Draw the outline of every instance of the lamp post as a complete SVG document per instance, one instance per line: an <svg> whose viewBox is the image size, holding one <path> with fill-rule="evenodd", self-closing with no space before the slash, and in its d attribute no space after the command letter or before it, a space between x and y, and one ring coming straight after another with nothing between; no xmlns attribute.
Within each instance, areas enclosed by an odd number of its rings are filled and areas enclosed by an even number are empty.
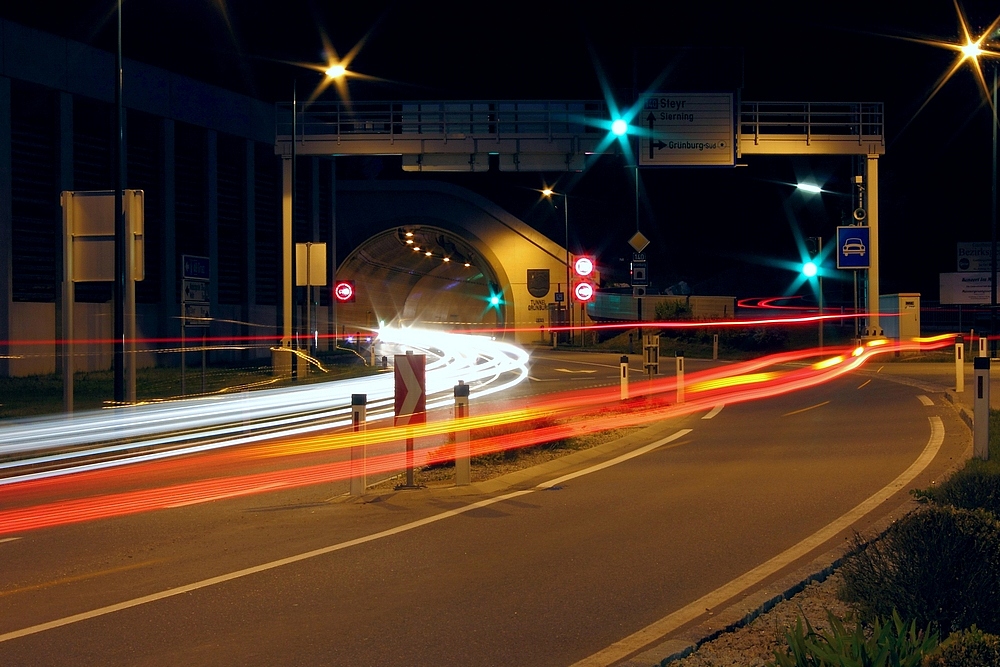
<svg viewBox="0 0 1000 667"><path fill-rule="evenodd" d="M541 192L545 197L550 198L554 196L562 196L564 203L564 237L565 259L565 272L566 276L565 291L565 301L567 313L567 323L570 327L569 333L570 345L573 341L572 322L572 291L570 283L570 255L568 247L568 195L565 193L556 193L551 188L546 188Z"/></svg>

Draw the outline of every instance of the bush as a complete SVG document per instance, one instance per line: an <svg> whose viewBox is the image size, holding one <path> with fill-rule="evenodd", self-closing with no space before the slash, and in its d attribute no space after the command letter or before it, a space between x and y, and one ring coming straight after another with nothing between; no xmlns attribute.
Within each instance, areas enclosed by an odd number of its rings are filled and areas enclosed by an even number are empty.
<svg viewBox="0 0 1000 667"><path fill-rule="evenodd" d="M1000 472L971 462L967 467L957 472L939 487L915 492L918 497L926 498L938 503L965 509L983 509L991 513L996 517L1000 517Z"/></svg>
<svg viewBox="0 0 1000 667"><path fill-rule="evenodd" d="M1000 667L1000 636L984 633L973 625L971 629L952 634L941 645L939 649L924 660L923 667Z"/></svg>
<svg viewBox="0 0 1000 667"><path fill-rule="evenodd" d="M830 633L816 633L806 619L805 629L800 616L794 629L785 634L789 649L786 654L775 653L775 661L767 664L771 667L862 667L889 665L904 667L919 667L923 658L937 647L939 639L937 633L929 627L921 631L917 629L916 621L905 624L895 610L889 620L876 619L871 630L858 622L852 630L846 629L842 621L829 612Z"/></svg>
<svg viewBox="0 0 1000 667"><path fill-rule="evenodd" d="M975 625L988 632L1000 632L1000 524L993 515L981 510L968 510L932 505L914 512L895 523L879 538L865 544L856 535L853 549L841 569L844 581L840 596L846 601L856 603L864 618L886 617L896 609L903 617L915 619L920 623L933 623L948 633Z"/></svg>

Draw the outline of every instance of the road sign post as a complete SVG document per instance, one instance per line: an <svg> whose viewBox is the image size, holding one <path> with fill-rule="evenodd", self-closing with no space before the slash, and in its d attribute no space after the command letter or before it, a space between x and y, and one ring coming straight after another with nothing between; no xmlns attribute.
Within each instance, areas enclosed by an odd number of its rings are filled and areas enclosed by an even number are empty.
<svg viewBox="0 0 1000 667"><path fill-rule="evenodd" d="M471 484L471 456L470 433L466 420L469 414L469 395L470 387L459 379L459 384L454 387L454 412L455 426L454 430L456 485L461 486Z"/></svg>
<svg viewBox="0 0 1000 667"><path fill-rule="evenodd" d="M974 457L983 460L988 460L990 392L990 357L976 357L974 361L975 382L974 387L975 394L974 399Z"/></svg>
<svg viewBox="0 0 1000 667"><path fill-rule="evenodd" d="M395 393L394 398L394 426L408 426L425 423L426 419L426 384L425 379L426 355L415 355L408 350L405 355L394 355L394 364ZM414 465L413 436L408 433L406 437L406 481L404 485L398 485L396 489L410 489L419 488L414 482Z"/></svg>
<svg viewBox="0 0 1000 667"><path fill-rule="evenodd" d="M366 443L352 445L350 455L350 468L351 472L350 485L350 495L355 496L363 495L366 484ZM352 425L354 433L366 433L367 394L352 394Z"/></svg>

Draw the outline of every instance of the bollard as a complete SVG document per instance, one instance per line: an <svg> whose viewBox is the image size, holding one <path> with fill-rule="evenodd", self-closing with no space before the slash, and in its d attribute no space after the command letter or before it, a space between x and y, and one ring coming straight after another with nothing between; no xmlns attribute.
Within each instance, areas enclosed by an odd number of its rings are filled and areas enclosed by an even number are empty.
<svg viewBox="0 0 1000 667"><path fill-rule="evenodd" d="M351 472L350 485L350 495L358 496L363 494L366 484L366 445L363 441L351 447L350 458L350 468ZM367 394L352 394L351 400L352 412L352 424L354 433L364 433L366 429L366 412Z"/></svg>
<svg viewBox="0 0 1000 667"><path fill-rule="evenodd" d="M629 398L628 379L628 356L623 354L620 358L620 365L621 369L620 378L620 396L621 400L626 400Z"/></svg>
<svg viewBox="0 0 1000 667"><path fill-rule="evenodd" d="M955 390L958 394L964 391L964 362L963 358L964 340L962 336L956 336L954 347L955 353Z"/></svg>
<svg viewBox="0 0 1000 667"><path fill-rule="evenodd" d="M676 380L677 404L681 404L684 403L684 352L679 350L676 354Z"/></svg>
<svg viewBox="0 0 1000 667"><path fill-rule="evenodd" d="M979 357L989 357L988 344L988 337L981 335L978 340L979 344Z"/></svg>
<svg viewBox="0 0 1000 667"><path fill-rule="evenodd" d="M973 419L974 425L974 457L987 461L989 454L988 448L989 442L990 383L990 357L979 357L974 359L974 415Z"/></svg>
<svg viewBox="0 0 1000 667"><path fill-rule="evenodd" d="M718 359L719 335L714 333L713 338L713 360L717 361Z"/></svg>
<svg viewBox="0 0 1000 667"><path fill-rule="evenodd" d="M469 393L470 387L459 379L459 384L454 387L454 417L456 422L454 431L455 443L455 457L456 485L461 486L471 484L471 467L470 460L471 456L470 433L468 426L464 421L469 413Z"/></svg>

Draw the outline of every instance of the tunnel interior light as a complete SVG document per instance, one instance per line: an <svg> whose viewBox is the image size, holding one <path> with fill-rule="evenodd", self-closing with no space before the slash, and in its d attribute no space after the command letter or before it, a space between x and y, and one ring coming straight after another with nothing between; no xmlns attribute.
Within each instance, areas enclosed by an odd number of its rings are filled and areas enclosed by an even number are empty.
<svg viewBox="0 0 1000 667"><path fill-rule="evenodd" d="M451 261L449 257L445 257L444 256L443 261L446 262L446 263Z"/></svg>
<svg viewBox="0 0 1000 667"><path fill-rule="evenodd" d="M465 262L464 265L466 268L471 267L471 263L469 262Z"/></svg>
<svg viewBox="0 0 1000 667"><path fill-rule="evenodd" d="M404 233L407 238L412 238L414 235L415 234L411 231L408 231Z"/></svg>
<svg viewBox="0 0 1000 667"><path fill-rule="evenodd" d="M425 254L425 256L429 257L432 256L432 252L430 251L426 251Z"/></svg>
<svg viewBox="0 0 1000 667"><path fill-rule="evenodd" d="M409 245L413 245L414 243L413 239L406 239L406 244Z"/></svg>
<svg viewBox="0 0 1000 667"><path fill-rule="evenodd" d="M799 183L795 186L801 190L808 193L817 194L822 192L822 188L816 184L810 183Z"/></svg>
<svg viewBox="0 0 1000 667"><path fill-rule="evenodd" d="M414 246L413 249L415 251L419 251L422 249L418 246Z"/></svg>

